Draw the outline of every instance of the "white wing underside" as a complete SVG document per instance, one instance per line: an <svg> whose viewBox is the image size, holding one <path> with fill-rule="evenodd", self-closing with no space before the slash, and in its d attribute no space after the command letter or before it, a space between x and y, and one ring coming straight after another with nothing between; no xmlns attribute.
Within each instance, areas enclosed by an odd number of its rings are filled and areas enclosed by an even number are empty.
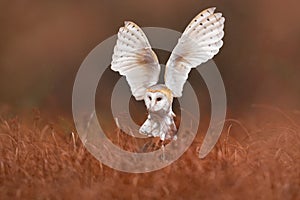
<svg viewBox="0 0 300 200"><path fill-rule="evenodd" d="M174 49L166 65L165 78L165 83L168 88L172 90L174 97L181 97L182 95L183 87L188 77L190 70L207 61L219 52L219 49L222 47L223 43L222 39L224 35L224 22L225 20L221 13L214 13L215 8L210 8L203 11L194 18L186 28Z"/></svg>
<svg viewBox="0 0 300 200"><path fill-rule="evenodd" d="M122 75L126 76L126 79L130 87L132 94L136 100L143 100L147 88L153 85L157 84L159 78L160 70L160 66L157 57L151 48L148 40L143 32L137 25L132 22L125 22L125 26L119 29L117 43L114 49L114 53L112 58L111 69L118 72Z"/></svg>
<svg viewBox="0 0 300 200"><path fill-rule="evenodd" d="M174 97L181 97L182 95L183 87L188 77L190 70L209 60L218 53L223 44L222 39L224 35L224 22L225 20L221 13L214 13L215 8L208 8L195 17L186 28L174 49L166 65L165 76L164 75L165 84L173 93ZM138 26L132 22L125 22L125 26L119 29L117 43L114 49L114 53L112 58L111 69L118 72L122 75L126 76L126 79L136 100L143 100L146 89L153 85L157 84L159 78L160 66L157 57L153 51L146 36Z"/></svg>

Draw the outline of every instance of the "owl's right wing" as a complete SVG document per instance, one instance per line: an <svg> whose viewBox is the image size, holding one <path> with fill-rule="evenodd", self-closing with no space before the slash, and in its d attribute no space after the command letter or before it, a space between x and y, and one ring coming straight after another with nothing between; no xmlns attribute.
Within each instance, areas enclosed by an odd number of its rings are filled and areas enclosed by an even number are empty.
<svg viewBox="0 0 300 200"><path fill-rule="evenodd" d="M172 90L174 97L181 97L182 95L183 87L188 77L188 75L191 69L196 67L212 58L212 57L218 53L223 44L222 39L224 35L223 29L225 20L221 13L214 13L215 8L208 8L197 15L190 23L186 28L174 49L166 65L165 76L165 83L168 88Z"/></svg>
<svg viewBox="0 0 300 200"><path fill-rule="evenodd" d="M156 55L151 48L150 44L147 38L139 26L132 22L125 22L125 26L120 28L118 34L117 42L114 48L114 53L112 57L111 69L118 72L122 75L126 76L126 79L130 87L132 94L136 100L143 100L147 88L158 83L158 79L159 81L160 66Z"/></svg>

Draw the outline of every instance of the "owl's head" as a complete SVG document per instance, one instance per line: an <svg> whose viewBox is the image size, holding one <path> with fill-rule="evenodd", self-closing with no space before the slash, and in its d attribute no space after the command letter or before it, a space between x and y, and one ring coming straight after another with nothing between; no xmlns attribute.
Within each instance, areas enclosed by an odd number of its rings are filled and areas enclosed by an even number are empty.
<svg viewBox="0 0 300 200"><path fill-rule="evenodd" d="M148 88L144 97L144 99L146 106L149 111L156 112L161 110L168 111L172 105L173 100L173 96L171 90L166 87L165 85L160 84L158 85L152 86L149 88Z"/></svg>

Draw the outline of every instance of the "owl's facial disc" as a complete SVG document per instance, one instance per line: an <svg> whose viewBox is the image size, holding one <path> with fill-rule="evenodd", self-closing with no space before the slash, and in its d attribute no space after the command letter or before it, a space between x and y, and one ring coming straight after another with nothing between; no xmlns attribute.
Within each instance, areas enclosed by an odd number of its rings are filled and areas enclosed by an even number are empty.
<svg viewBox="0 0 300 200"><path fill-rule="evenodd" d="M164 110L168 110L170 105L167 98L163 93L159 92L147 92L144 99L146 106L149 111L155 112L163 109Z"/></svg>

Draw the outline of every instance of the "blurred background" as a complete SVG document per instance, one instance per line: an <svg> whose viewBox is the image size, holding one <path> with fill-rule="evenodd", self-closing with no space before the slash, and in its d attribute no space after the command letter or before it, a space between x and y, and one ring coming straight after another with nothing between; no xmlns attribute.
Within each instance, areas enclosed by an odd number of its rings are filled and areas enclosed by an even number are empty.
<svg viewBox="0 0 300 200"><path fill-rule="evenodd" d="M125 20L132 20L141 26L162 27L173 29L182 32L192 18L205 8L216 6L218 11L226 17L224 45L220 52L214 59L223 77L227 93L229 110L233 113L243 111L253 104L265 104L295 110L300 110L300 86L299 82L300 74L300 22L299 1L293 0L282 1L256 0L239 1L235 0L217 1L218 0L202 1L157 0L147 1L130 0L122 1L42 1L5 1L0 1L0 27L0 109L9 107L16 111L36 108L61 113L71 113L71 96L74 79L81 63L91 50L101 42L116 33ZM158 52L158 57L165 57Z"/></svg>

